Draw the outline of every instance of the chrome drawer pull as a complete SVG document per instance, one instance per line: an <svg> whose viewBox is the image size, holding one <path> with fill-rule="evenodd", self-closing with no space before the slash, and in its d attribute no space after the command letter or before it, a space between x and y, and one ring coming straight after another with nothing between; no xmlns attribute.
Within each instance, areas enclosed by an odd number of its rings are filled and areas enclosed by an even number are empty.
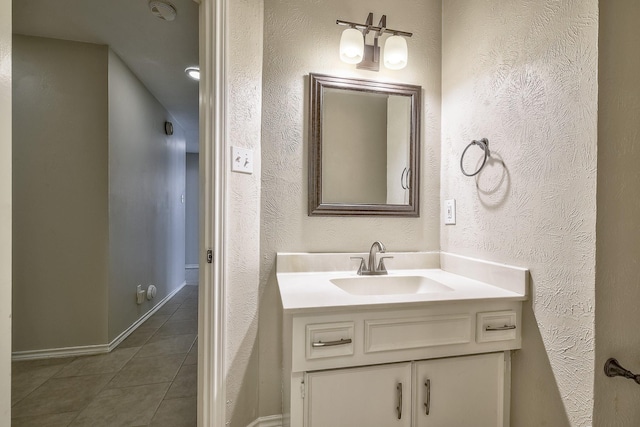
<svg viewBox="0 0 640 427"><path fill-rule="evenodd" d="M344 345L352 343L352 339L348 338L349 339L342 339L335 341L324 342L320 341L312 343L312 347L315 348L327 347L334 346Z"/></svg>
<svg viewBox="0 0 640 427"><path fill-rule="evenodd" d="M430 396L431 388L430 379L427 379L425 383L426 391L426 402L424 403L425 411L425 415L429 415L430 411Z"/></svg>
<svg viewBox="0 0 640 427"><path fill-rule="evenodd" d="M402 390L403 386L401 382L397 384L398 398L398 405L396 409L397 411L397 416L398 420L402 419L402 405L403 407L402 398Z"/></svg>
<svg viewBox="0 0 640 427"><path fill-rule="evenodd" d="M516 329L516 325L505 325L503 326L497 327L487 326L485 327L485 331L501 331L512 330Z"/></svg>

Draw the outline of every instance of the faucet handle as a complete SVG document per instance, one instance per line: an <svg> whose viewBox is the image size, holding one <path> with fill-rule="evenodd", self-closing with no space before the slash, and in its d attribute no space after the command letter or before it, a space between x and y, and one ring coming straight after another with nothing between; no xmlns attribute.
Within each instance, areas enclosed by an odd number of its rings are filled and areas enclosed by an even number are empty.
<svg viewBox="0 0 640 427"><path fill-rule="evenodd" d="M395 258L392 256L384 256L379 259L378 270L378 271L383 272L387 272L384 262L384 258L385 259Z"/></svg>
<svg viewBox="0 0 640 427"><path fill-rule="evenodd" d="M362 257L350 257L350 259L359 259L360 261L359 267L356 274L361 275L363 271L367 271L367 269L364 258Z"/></svg>

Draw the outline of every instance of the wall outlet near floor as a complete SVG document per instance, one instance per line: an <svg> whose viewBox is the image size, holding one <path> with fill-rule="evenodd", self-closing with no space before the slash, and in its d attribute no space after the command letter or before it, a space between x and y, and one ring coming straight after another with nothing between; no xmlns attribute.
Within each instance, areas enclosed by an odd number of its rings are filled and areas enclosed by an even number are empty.
<svg viewBox="0 0 640 427"><path fill-rule="evenodd" d="M251 149L247 149L238 147L231 147L232 151L232 155L231 162L232 160L231 168L232 172L237 172L251 174L253 173L253 152Z"/></svg>
<svg viewBox="0 0 640 427"><path fill-rule="evenodd" d="M146 296L146 291L142 289L142 286L140 285L137 286L136 295L136 301L138 305L142 304L145 300Z"/></svg>
<svg viewBox="0 0 640 427"><path fill-rule="evenodd" d="M456 206L455 199L451 199L449 200L445 200L444 205L444 225L456 225Z"/></svg>

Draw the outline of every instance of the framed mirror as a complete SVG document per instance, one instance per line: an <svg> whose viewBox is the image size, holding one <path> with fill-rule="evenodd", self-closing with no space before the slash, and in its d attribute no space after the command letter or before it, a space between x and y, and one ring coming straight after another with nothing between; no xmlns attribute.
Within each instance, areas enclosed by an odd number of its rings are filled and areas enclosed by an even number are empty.
<svg viewBox="0 0 640 427"><path fill-rule="evenodd" d="M309 216L342 216L373 215L419 217L420 137L420 124L421 86L389 83L316 74L310 74L309 145Z"/></svg>

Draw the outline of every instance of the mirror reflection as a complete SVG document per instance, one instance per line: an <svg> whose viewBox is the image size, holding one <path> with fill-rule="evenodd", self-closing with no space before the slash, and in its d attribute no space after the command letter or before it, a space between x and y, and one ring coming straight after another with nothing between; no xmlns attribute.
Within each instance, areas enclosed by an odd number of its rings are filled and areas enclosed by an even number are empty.
<svg viewBox="0 0 640 427"><path fill-rule="evenodd" d="M417 139L419 134L418 117L420 87L316 75L311 74L311 88L310 195L309 215L403 215L418 216L418 146Z"/></svg>

